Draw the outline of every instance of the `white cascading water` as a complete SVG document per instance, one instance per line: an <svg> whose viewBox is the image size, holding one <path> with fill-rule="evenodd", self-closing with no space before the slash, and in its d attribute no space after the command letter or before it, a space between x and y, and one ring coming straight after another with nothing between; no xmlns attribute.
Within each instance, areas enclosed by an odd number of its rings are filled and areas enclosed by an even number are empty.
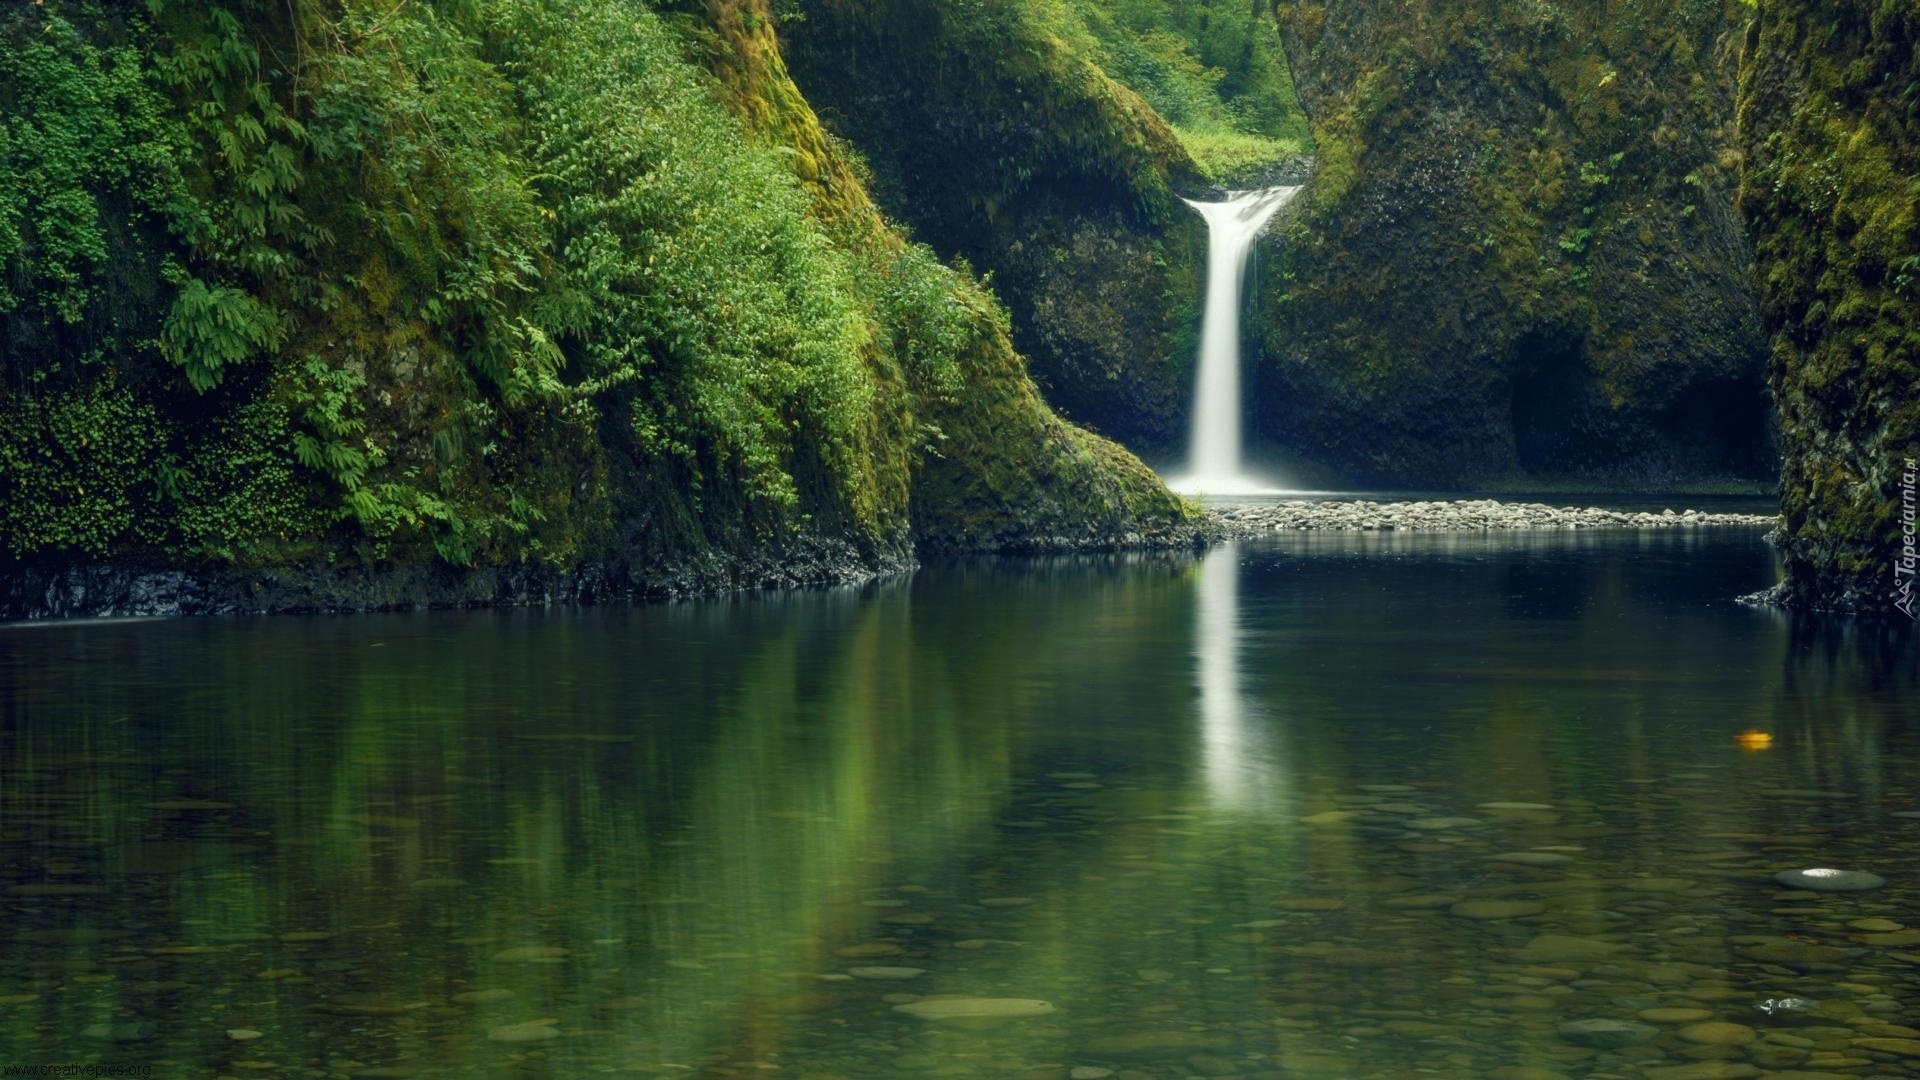
<svg viewBox="0 0 1920 1080"><path fill-rule="evenodd" d="M1242 290L1253 241L1274 216L1300 189L1294 186L1230 193L1224 202L1189 202L1206 220L1209 230L1208 270L1187 473L1169 485L1180 491L1197 494L1256 494L1272 490L1271 484L1245 473L1242 458L1240 382L1240 321Z"/></svg>

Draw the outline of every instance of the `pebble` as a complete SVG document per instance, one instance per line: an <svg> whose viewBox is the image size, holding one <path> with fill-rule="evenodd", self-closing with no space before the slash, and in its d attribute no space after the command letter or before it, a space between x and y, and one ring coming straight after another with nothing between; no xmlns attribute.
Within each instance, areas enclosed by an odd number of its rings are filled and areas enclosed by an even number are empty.
<svg viewBox="0 0 1920 1080"><path fill-rule="evenodd" d="M1656 1024L1685 1024L1710 1019L1713 1014L1710 1010L1684 1007L1657 1007L1641 1010L1636 1014L1639 1019Z"/></svg>
<svg viewBox="0 0 1920 1080"><path fill-rule="evenodd" d="M1089 1055L1106 1056L1160 1056L1206 1050L1218 1050L1228 1045L1224 1036L1209 1033L1184 1030L1146 1030L1097 1037L1086 1041L1085 1050Z"/></svg>
<svg viewBox="0 0 1920 1080"><path fill-rule="evenodd" d="M488 1038L493 1041L513 1043L542 1041L559 1037L560 1033L555 1026L559 1021L555 1018L545 1018L514 1024L493 1027L488 1030Z"/></svg>
<svg viewBox="0 0 1920 1080"><path fill-rule="evenodd" d="M1626 949L1624 945L1561 934L1542 934L1532 939L1518 952L1522 959L1535 963L1575 962L1602 960L1617 956Z"/></svg>
<svg viewBox="0 0 1920 1080"><path fill-rule="evenodd" d="M1645 1080L1744 1080L1762 1075L1761 1070L1751 1064L1714 1060L1710 1060L1687 1065L1649 1068L1644 1073Z"/></svg>
<svg viewBox="0 0 1920 1080"><path fill-rule="evenodd" d="M1487 856L1484 861L1531 866L1551 866L1563 864L1573 861L1571 856L1553 852L1530 851L1526 852L1509 852Z"/></svg>
<svg viewBox="0 0 1920 1080"><path fill-rule="evenodd" d="M909 967L881 966L850 967L847 973L857 979L880 980L903 980L915 978L925 973L924 969Z"/></svg>
<svg viewBox="0 0 1920 1080"><path fill-rule="evenodd" d="M1743 1045L1757 1039L1757 1033L1751 1028L1744 1025L1728 1022L1705 1022L1689 1025L1678 1029L1677 1036L1690 1042L1712 1045Z"/></svg>
<svg viewBox="0 0 1920 1080"><path fill-rule="evenodd" d="M1498 920L1518 918L1540 914L1546 910L1545 905L1534 901L1480 900L1468 900L1452 905L1448 913L1459 917L1478 920Z"/></svg>
<svg viewBox="0 0 1920 1080"><path fill-rule="evenodd" d="M899 945L887 942L868 942L845 947L835 950L836 955L843 958L866 958L902 955L907 951Z"/></svg>
<svg viewBox="0 0 1920 1080"><path fill-rule="evenodd" d="M1891 933L1901 931L1907 928L1903 924L1884 918L1863 918L1850 921L1847 925L1851 928L1862 931L1880 933Z"/></svg>
<svg viewBox="0 0 1920 1080"><path fill-rule="evenodd" d="M1852 1045L1858 1048L1909 1057L1920 1058L1920 1039L1867 1037L1853 1040Z"/></svg>
<svg viewBox="0 0 1920 1080"><path fill-rule="evenodd" d="M105 1022L89 1025L81 1030L81 1035L87 1038L111 1042L130 1042L141 1041L152 1035L156 1029L153 1023L141 1021L124 1021L122 1022Z"/></svg>
<svg viewBox="0 0 1920 1080"><path fill-rule="evenodd" d="M1418 818L1407 823L1410 828L1427 831L1447 830L1480 826L1484 824L1482 820L1469 817L1434 817L1430 818Z"/></svg>
<svg viewBox="0 0 1920 1080"><path fill-rule="evenodd" d="M1650 1040L1658 1034L1658 1029L1644 1024L1608 1018L1595 1018L1568 1022L1560 1025L1557 1030L1560 1037L1568 1042L1600 1049L1616 1049Z"/></svg>
<svg viewBox="0 0 1920 1080"><path fill-rule="evenodd" d="M1055 1006L1040 999L956 997L952 998L929 998L894 1006L893 1011L931 1021L949 1021L1029 1017L1046 1015L1055 1012Z"/></svg>
<svg viewBox="0 0 1920 1080"><path fill-rule="evenodd" d="M492 955L491 959L496 962L545 963L557 963L570 956L570 949L550 946L524 946L503 950Z"/></svg>

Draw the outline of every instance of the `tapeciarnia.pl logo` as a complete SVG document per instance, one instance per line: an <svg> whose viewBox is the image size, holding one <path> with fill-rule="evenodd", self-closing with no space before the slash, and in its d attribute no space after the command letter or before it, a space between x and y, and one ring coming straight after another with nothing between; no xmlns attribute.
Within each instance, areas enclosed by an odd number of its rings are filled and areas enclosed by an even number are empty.
<svg viewBox="0 0 1920 1080"><path fill-rule="evenodd" d="M1901 510L1900 519L1902 527L1901 548L1894 565L1895 588L1894 593L1894 605L1911 619L1916 617L1914 589L1917 557L1916 550L1916 477L1920 472L1914 459L1905 459L1901 482Z"/></svg>

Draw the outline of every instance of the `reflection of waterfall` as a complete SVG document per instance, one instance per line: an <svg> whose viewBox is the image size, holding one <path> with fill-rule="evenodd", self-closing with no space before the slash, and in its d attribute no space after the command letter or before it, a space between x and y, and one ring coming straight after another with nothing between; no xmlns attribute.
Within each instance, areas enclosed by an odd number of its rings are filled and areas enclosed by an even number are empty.
<svg viewBox="0 0 1920 1080"><path fill-rule="evenodd" d="M1278 773L1267 759L1264 741L1254 726L1255 716L1240 683L1241 631L1238 600L1238 558L1235 544L1229 542L1208 553L1200 568L1196 612L1195 660L1204 768L1208 799L1222 808L1247 808L1277 797Z"/></svg>
<svg viewBox="0 0 1920 1080"><path fill-rule="evenodd" d="M1253 241L1280 208L1299 190L1296 186L1230 193L1226 202L1190 204L1206 219L1209 230L1209 259L1187 476L1172 485L1184 491L1214 494L1252 493L1268 490L1272 485L1245 474L1241 458L1240 323L1242 288Z"/></svg>

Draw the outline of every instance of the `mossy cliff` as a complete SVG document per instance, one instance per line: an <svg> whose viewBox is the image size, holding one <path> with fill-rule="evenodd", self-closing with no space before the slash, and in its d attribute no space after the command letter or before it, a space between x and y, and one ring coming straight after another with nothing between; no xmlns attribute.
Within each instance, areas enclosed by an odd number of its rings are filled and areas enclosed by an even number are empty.
<svg viewBox="0 0 1920 1080"><path fill-rule="evenodd" d="M1920 457L1920 9L1911 3L1864 0L1760 0L1746 44L1741 81L1740 133L1747 160L1740 202L1753 230L1772 349L1768 378L1781 419L1783 523L1778 537L1787 570L1779 598L1793 605L1912 617L1915 609L1912 562L1901 563L1903 546L1911 543L1914 460Z"/></svg>
<svg viewBox="0 0 1920 1080"><path fill-rule="evenodd" d="M311 581L298 604L355 606L440 599L433 582L497 581L504 592L636 592L830 576L902 563L914 542L945 548L1106 543L1183 526L1189 511L1127 454L1053 417L1008 342L1004 313L978 283L888 231L784 74L759 3L676 10L624 0L519 0L398 6L344 2L114 5L55 1L0 14L0 533L10 565L15 610L59 608L61 569L84 563L180 568L223 580Z"/></svg>
<svg viewBox="0 0 1920 1080"><path fill-rule="evenodd" d="M1141 541L1148 534L1180 534L1190 525L1190 508L1167 492L1156 476L1122 446L1061 420L1040 393L1013 344L1007 310L965 271L956 274L937 320L916 313L892 326L894 353L924 364L946 356L954 370L918 380L917 400L929 437L916 461L910 511L919 548L949 551L1055 549ZM843 245L882 265L927 258L885 220L861 181L861 161L821 127L813 109L789 77L767 0L707 0L702 10L720 39L711 60L749 128L790 155L795 170L813 197L816 213Z"/></svg>
<svg viewBox="0 0 1920 1080"><path fill-rule="evenodd" d="M1205 244L1204 225L1178 199L1215 183L1177 131L1145 100L1101 66L1134 39L1099 5L1027 0L800 0L780 6L788 17L780 26L799 85L837 134L856 146L870 165L874 196L884 209L941 253L986 269L1011 310L1013 340L1029 357L1047 397L1070 417L1145 453L1165 457L1184 442ZM1125 53L1132 69L1157 79L1167 103L1211 101L1213 113L1225 114L1211 82L1198 92L1177 77L1182 69L1134 50ZM1271 142L1230 131L1202 137L1267 153ZM1103 17L1104 42L1088 24L1087 12Z"/></svg>
<svg viewBox="0 0 1920 1080"><path fill-rule="evenodd" d="M1264 437L1320 470L1350 481L1450 485L1528 478L1642 484L1765 477L1772 468L1751 257L1732 197L1740 158L1733 148L1735 65L1745 7L1734 0L1610 0L1583 5L1486 0L1385 5L1276 0L1298 96L1311 118L1319 164L1310 186L1262 247L1257 424Z"/></svg>

